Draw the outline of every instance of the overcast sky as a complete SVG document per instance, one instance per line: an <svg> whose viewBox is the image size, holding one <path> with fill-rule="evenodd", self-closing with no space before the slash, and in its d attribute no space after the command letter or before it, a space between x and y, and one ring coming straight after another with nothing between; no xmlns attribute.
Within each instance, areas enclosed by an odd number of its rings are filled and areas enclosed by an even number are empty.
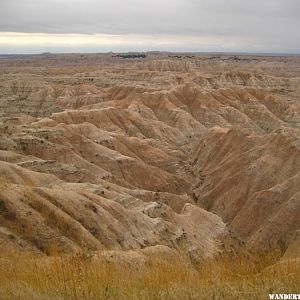
<svg viewBox="0 0 300 300"><path fill-rule="evenodd" d="M38 53L47 51L56 52L85 52L167 50L174 51L236 51L251 52L300 53L300 0L155 0L149 1L133 0L0 0L0 53Z"/></svg>

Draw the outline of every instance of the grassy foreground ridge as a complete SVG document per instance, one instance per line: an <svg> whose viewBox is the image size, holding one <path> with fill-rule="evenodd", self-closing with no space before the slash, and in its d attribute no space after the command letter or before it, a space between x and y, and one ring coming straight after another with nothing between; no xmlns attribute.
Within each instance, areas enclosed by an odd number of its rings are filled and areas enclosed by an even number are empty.
<svg viewBox="0 0 300 300"><path fill-rule="evenodd" d="M268 254L254 257L243 257L233 256L196 264L192 264L189 260L177 259L162 260L158 258L146 261L142 264L129 264L123 261L117 262L110 262L99 255L90 255L90 253L83 253L72 256L60 256L43 258L25 257L2 257L0 261L0 299L121 299L268 299L268 293L299 293L300 280L299 263L295 260L287 260L281 263L276 263L277 256Z"/></svg>

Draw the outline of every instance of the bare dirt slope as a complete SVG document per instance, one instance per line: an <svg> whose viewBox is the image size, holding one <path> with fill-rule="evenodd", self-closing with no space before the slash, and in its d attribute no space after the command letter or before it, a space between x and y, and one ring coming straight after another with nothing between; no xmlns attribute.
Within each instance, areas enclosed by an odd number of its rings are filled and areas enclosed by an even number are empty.
<svg viewBox="0 0 300 300"><path fill-rule="evenodd" d="M0 89L0 248L8 251L27 250L42 254L57 252L74 252L81 248L116 250L139 249L159 245L186 251L194 258L213 256L221 250L243 247L250 249L267 249L278 244L285 250L300 228L300 57L277 57L174 55L159 53L149 55L144 59L124 59L114 57L110 54L80 55L43 55L0 59L1 80Z"/></svg>

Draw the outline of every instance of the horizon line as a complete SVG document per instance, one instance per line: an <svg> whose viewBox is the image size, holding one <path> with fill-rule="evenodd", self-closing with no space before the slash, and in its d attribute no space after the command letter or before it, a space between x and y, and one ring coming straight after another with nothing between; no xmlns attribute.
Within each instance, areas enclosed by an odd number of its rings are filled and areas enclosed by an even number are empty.
<svg viewBox="0 0 300 300"><path fill-rule="evenodd" d="M235 55L270 56L300 56L300 51L299 53L293 52L269 52L235 51L183 51L185 50L180 51L158 50L151 50L141 51L137 50L123 51L114 51L110 51L98 52L80 52L82 51L75 52L57 52L47 51L32 53L1 53L0 51L0 56L23 56L46 55L68 55L83 54L87 55L100 54L111 54L134 53L160 53L164 54L168 53L183 54L194 54L198 55L202 54L223 55Z"/></svg>

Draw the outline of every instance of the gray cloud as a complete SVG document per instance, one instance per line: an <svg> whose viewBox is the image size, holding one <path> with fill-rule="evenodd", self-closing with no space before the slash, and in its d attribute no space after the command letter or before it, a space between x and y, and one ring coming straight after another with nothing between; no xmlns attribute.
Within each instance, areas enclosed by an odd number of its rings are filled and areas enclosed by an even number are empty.
<svg viewBox="0 0 300 300"><path fill-rule="evenodd" d="M100 0L0 0L0 31L5 32L77 33L90 34L99 33L112 34L169 35L225 37L239 39L249 38L253 42L263 51L277 51L300 52L300 0L253 0L249 1L239 0L159 0L146 1L136 0L112 0L108 1ZM246 47L250 45L244 44L240 48Z"/></svg>

